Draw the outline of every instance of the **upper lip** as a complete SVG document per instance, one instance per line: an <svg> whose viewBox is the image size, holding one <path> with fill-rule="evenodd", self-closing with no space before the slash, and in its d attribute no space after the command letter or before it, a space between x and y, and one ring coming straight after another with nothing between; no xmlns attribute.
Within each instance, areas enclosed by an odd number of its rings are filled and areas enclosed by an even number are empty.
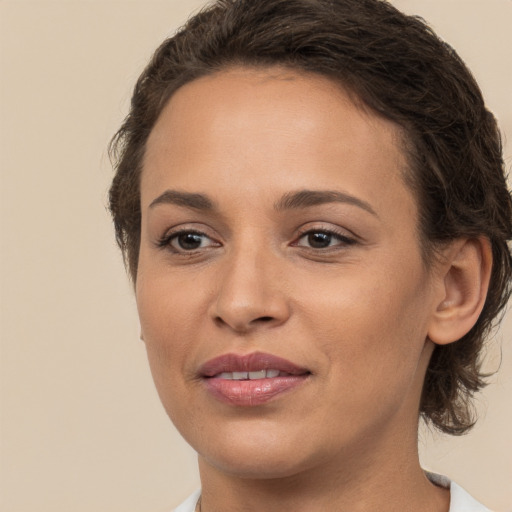
<svg viewBox="0 0 512 512"><path fill-rule="evenodd" d="M247 355L241 355L230 353L219 356L208 361L200 367L199 372L203 377L212 377L224 372L251 372L272 369L285 373L293 375L301 375L311 373L307 369L299 366L285 359L271 354L259 352L255 352Z"/></svg>

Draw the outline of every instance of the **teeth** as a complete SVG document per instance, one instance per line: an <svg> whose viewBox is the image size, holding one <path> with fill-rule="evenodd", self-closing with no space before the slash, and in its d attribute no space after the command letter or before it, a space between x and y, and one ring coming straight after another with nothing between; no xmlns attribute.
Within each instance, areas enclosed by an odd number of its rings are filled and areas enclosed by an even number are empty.
<svg viewBox="0 0 512 512"><path fill-rule="evenodd" d="M228 380L252 380L270 378L274 378L280 375L280 370L270 369L269 370L265 370L246 372L223 372L218 375L218 378Z"/></svg>
<svg viewBox="0 0 512 512"><path fill-rule="evenodd" d="M266 378L266 370L260 370L262 371L257 371L249 372L249 379L262 379Z"/></svg>

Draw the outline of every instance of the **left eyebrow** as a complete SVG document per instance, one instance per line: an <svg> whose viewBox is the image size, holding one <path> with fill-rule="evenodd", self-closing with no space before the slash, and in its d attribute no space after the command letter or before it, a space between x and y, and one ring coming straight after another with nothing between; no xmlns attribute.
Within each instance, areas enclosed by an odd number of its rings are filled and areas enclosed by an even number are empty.
<svg viewBox="0 0 512 512"><path fill-rule="evenodd" d="M326 190L302 190L285 194L278 202L274 204L274 208L279 211L294 209L306 208L325 204L338 202L352 205L360 208L379 218L377 214L370 204L363 200L349 194L338 191Z"/></svg>

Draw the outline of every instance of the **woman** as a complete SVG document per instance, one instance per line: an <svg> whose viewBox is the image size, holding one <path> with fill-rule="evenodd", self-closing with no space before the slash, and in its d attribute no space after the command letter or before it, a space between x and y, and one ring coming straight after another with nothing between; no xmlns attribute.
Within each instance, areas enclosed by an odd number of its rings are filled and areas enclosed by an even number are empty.
<svg viewBox="0 0 512 512"><path fill-rule="evenodd" d="M457 435L473 426L470 398L485 382L479 364L482 341L509 297L511 258L506 244L512 233L510 196L506 187L499 132L469 71L449 46L441 42L421 20L406 16L380 0L221 0L191 19L176 35L163 43L137 83L128 117L113 142L118 163L109 197L118 239L135 286L142 331L154 380L164 407L179 431L198 453L202 488L176 511L242 511L398 510L467 512L488 510L453 482L421 470L417 450L417 429L420 416L442 431Z"/></svg>

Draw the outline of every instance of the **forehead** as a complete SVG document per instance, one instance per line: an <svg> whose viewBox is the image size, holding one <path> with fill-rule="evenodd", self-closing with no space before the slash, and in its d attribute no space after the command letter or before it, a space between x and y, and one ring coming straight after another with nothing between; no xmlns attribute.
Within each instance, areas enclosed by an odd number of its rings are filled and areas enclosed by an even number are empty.
<svg viewBox="0 0 512 512"><path fill-rule="evenodd" d="M399 187L404 194L402 177L406 163L401 144L401 131L399 127L355 103L354 98L338 84L326 77L279 68L261 69L236 68L198 79L180 88L165 106L148 140L142 176L142 202L146 204L166 187L204 192L231 191L236 186L239 193L262 198L268 197L270 189L284 193L294 188L342 188L351 193L356 191L378 205L387 191ZM373 185L362 191L361 185ZM397 196L395 189L388 197Z"/></svg>

